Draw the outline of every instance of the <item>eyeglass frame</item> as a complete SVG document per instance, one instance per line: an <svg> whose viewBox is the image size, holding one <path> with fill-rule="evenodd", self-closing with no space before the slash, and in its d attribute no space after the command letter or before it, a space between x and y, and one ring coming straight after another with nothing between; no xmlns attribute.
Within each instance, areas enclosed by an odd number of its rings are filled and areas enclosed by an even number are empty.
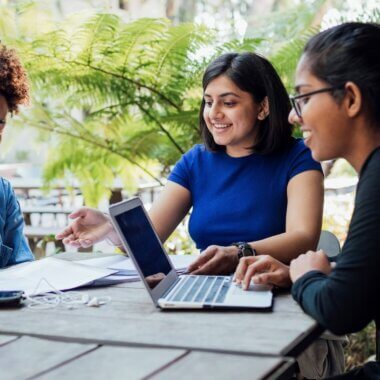
<svg viewBox="0 0 380 380"><path fill-rule="evenodd" d="M302 119L302 111L299 106L297 102L297 100L307 97L309 97L316 94L321 93L332 91L339 89L341 89L345 86L330 86L332 87L327 87L306 93L294 96L290 95L289 98L292 107L295 111L298 117Z"/></svg>

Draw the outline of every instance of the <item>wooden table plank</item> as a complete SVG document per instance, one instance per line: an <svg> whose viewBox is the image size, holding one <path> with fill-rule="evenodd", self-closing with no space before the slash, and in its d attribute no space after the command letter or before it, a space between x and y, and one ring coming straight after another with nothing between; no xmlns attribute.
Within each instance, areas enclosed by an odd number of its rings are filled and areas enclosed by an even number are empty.
<svg viewBox="0 0 380 380"><path fill-rule="evenodd" d="M106 379L126 379L131 380L143 378L176 360L187 352L184 350L176 350L128 347L114 347L106 346L98 349L67 364L38 377L38 380L49 379L59 380L76 379L86 379L93 380L97 379L101 380Z"/></svg>
<svg viewBox="0 0 380 380"><path fill-rule="evenodd" d="M209 353L203 352L192 352L177 361L167 368L152 376L153 380L179 379L184 380L189 379L195 379L200 380L205 379L210 379L227 380L240 378L254 380L264 379L280 366L283 364L283 358L245 356Z"/></svg>
<svg viewBox="0 0 380 380"><path fill-rule="evenodd" d="M274 312L200 311L176 311L164 312L157 309L152 303L145 289L114 287L97 289L87 289L87 293L93 296L110 296L113 300L108 304L99 308L84 307L79 309L69 310L64 309L34 310L23 308L19 310L4 310L0 315L0 333L28 334L82 342L96 342L108 344L127 345L133 344L157 347L180 348L215 351L215 352L260 354L286 356L291 348L317 328L317 324L298 307L289 295L280 295L275 298ZM50 326L45 330L43 326Z"/></svg>
<svg viewBox="0 0 380 380"><path fill-rule="evenodd" d="M4 346L0 346L0 378L3 380L9 380L30 378L61 364L67 361L71 360L92 350L98 346L94 345L86 345L74 343L62 342L57 342L35 338L27 337L22 337Z"/></svg>
<svg viewBox="0 0 380 380"><path fill-rule="evenodd" d="M14 335L0 335L0 346L4 345L12 341L17 339L18 337Z"/></svg>

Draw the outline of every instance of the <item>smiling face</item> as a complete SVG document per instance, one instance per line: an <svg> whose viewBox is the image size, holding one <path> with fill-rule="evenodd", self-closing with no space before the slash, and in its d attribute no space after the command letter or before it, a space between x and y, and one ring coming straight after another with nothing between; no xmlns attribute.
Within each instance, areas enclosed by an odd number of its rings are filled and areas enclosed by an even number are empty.
<svg viewBox="0 0 380 380"><path fill-rule="evenodd" d="M226 147L227 154L233 157L247 156L252 151L248 149L254 145L256 131L255 127L259 113L260 105L255 103L250 93L243 91L230 80L226 75L221 75L210 82L207 86L204 92L204 97L205 105L203 113L203 117L208 129L212 135L215 143Z"/></svg>
<svg viewBox="0 0 380 380"><path fill-rule="evenodd" d="M1 141L3 132L5 128L6 116L7 118L8 110L8 106L6 100L4 96L0 95L0 143Z"/></svg>
<svg viewBox="0 0 380 380"><path fill-rule="evenodd" d="M327 91L302 98L302 117L298 117L293 108L289 116L289 121L294 124L299 124L302 130L305 144L311 149L313 158L319 161L333 159L339 157L346 157L347 153L351 147L354 128L350 128L350 120L345 111L345 107L338 102L334 98L331 91ZM331 86L329 84L320 80L310 72L307 56L303 56L298 65L296 72L296 91L300 95Z"/></svg>

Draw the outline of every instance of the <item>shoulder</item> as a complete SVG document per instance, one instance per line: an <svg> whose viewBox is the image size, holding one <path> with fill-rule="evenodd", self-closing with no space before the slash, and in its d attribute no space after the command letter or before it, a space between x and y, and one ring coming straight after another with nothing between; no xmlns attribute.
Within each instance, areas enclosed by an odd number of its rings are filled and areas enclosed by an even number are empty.
<svg viewBox="0 0 380 380"><path fill-rule="evenodd" d="M296 175L306 171L312 170L316 170L322 172L322 169L320 163L314 160L312 157L310 149L305 145L302 139L296 138L292 138L289 143L275 158L282 163L282 167L287 171L288 178L289 180Z"/></svg>
<svg viewBox="0 0 380 380"><path fill-rule="evenodd" d="M296 161L301 158L306 159L310 159L310 161L314 161L311 156L311 152L309 148L305 144L302 139L292 137L287 145L280 150L271 157L276 160L283 162L292 162Z"/></svg>
<svg viewBox="0 0 380 380"><path fill-rule="evenodd" d="M290 155L297 155L301 154L305 152L310 153L310 149L306 146L302 138L296 138L292 137L286 149L284 150Z"/></svg>
<svg viewBox="0 0 380 380"><path fill-rule="evenodd" d="M3 196L8 196L13 194L13 190L11 185L9 181L6 179L2 177L0 177L0 190Z"/></svg>
<svg viewBox="0 0 380 380"><path fill-rule="evenodd" d="M202 162L209 159L213 154L214 153L210 151L202 144L198 144L194 146L182 156L181 161L183 162L190 167L191 166L195 163L198 162Z"/></svg>
<svg viewBox="0 0 380 380"><path fill-rule="evenodd" d="M203 144L197 144L195 145L182 156L185 157L193 157L204 156L210 153L207 149Z"/></svg>
<svg viewBox="0 0 380 380"><path fill-rule="evenodd" d="M379 147L373 151L367 159L363 167L362 172L364 174L368 172L377 172L380 167L380 147Z"/></svg>
<svg viewBox="0 0 380 380"><path fill-rule="evenodd" d="M360 173L359 178L358 189L357 193L360 194L364 191L362 190L365 189L364 193L367 194L367 192L372 193L377 192L375 193L380 193L380 178L379 174L380 170L380 147L373 151L367 159Z"/></svg>

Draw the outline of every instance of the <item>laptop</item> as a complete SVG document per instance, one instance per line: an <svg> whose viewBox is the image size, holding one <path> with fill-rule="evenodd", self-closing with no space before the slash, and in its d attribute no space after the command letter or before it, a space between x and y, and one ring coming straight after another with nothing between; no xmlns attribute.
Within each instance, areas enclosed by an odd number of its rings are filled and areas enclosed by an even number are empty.
<svg viewBox="0 0 380 380"><path fill-rule="evenodd" d="M184 274L178 275L162 245L158 236L140 199L135 197L110 206L109 210L112 222L121 240L126 251L131 258L154 304L161 309L250 309L271 310L273 305L273 294L269 286L251 285L249 290L245 291L232 281L232 276L211 276Z"/></svg>

